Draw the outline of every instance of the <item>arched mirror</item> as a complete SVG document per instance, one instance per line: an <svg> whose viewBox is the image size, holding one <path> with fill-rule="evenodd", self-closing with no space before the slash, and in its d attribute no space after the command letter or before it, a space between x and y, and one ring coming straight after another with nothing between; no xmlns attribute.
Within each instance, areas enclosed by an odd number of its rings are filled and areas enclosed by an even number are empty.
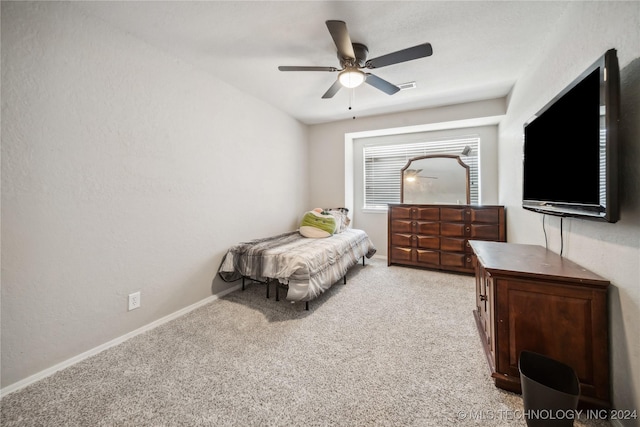
<svg viewBox="0 0 640 427"><path fill-rule="evenodd" d="M457 155L429 155L410 159L407 164L401 171L401 203L430 204L470 204L470 168Z"/></svg>

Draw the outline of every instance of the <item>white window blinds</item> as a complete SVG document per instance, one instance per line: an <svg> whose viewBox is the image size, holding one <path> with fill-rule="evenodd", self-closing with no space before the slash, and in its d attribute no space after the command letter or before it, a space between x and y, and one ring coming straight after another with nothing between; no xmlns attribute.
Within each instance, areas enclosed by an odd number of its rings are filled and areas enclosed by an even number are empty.
<svg viewBox="0 0 640 427"><path fill-rule="evenodd" d="M441 154L458 155L464 163L470 166L470 200L472 204L478 204L479 175L478 170L478 148L480 139L477 135L459 138L429 141L413 143L388 145L365 145L363 149L364 169L364 209L387 209L387 203L400 203L401 170L411 158L420 156ZM466 146L471 148L469 155L461 155Z"/></svg>

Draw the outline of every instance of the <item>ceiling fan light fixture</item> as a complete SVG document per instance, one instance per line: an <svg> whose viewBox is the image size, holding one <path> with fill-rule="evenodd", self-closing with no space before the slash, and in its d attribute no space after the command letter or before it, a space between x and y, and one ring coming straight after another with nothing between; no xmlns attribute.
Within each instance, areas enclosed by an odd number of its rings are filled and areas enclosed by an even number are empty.
<svg viewBox="0 0 640 427"><path fill-rule="evenodd" d="M362 84L365 80L365 73L355 68L350 67L339 73L338 79L343 86L347 88L354 88Z"/></svg>

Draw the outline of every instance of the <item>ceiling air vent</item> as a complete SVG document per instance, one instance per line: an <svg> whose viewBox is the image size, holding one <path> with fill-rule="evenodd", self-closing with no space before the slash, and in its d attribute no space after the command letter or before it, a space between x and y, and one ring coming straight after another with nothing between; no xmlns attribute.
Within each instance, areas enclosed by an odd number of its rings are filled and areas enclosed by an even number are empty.
<svg viewBox="0 0 640 427"><path fill-rule="evenodd" d="M397 85L400 89L401 90L406 90L415 89L417 86L415 81L411 82L409 82Z"/></svg>

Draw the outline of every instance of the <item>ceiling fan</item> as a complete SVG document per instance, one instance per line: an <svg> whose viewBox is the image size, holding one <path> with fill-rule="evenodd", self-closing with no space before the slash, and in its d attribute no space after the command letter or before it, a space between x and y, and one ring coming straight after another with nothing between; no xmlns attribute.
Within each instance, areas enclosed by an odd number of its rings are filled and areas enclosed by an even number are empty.
<svg viewBox="0 0 640 427"><path fill-rule="evenodd" d="M353 88L366 83L390 95L394 94L399 91L399 87L373 74L361 71L361 69L374 69L425 57L432 55L432 48L429 42L387 54L367 61L368 47L359 43L352 43L349 36L345 22L337 20L327 20L326 24L337 48L337 53L341 68L316 66L278 66L279 71L314 71L339 72L337 80L322 97L323 99L332 98L342 86L349 88Z"/></svg>

